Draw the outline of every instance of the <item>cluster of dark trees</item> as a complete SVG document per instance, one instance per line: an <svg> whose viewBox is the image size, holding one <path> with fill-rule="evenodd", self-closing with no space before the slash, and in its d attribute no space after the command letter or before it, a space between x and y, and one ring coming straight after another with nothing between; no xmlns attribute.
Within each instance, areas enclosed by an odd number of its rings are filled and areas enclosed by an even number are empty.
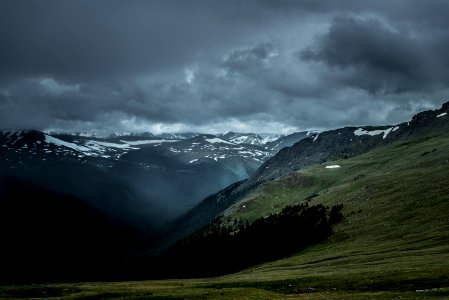
<svg viewBox="0 0 449 300"><path fill-rule="evenodd" d="M294 254L305 247L323 241L332 234L332 225L342 219L342 205L337 205L330 208L320 205L309 206L305 203L297 205L285 207L281 212L258 219L252 223L244 222L237 220L229 220L225 224L216 221L204 227L193 234L182 240L156 259L158 272L170 277L180 277L215 276L233 272L264 262L277 259Z"/></svg>

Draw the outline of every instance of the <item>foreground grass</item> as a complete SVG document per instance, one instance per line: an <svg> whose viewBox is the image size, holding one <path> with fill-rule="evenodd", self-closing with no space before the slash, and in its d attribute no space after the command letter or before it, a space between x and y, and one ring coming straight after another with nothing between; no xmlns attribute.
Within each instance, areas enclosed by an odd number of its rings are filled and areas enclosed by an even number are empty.
<svg viewBox="0 0 449 300"><path fill-rule="evenodd" d="M240 283L229 283L222 279L211 279L207 280L155 281L104 283L82 283L35 285L15 287L3 287L0 296L4 298L31 299L35 298L56 299L399 299L448 299L449 293L449 288L439 288L407 291L401 290L375 290L369 291L332 289L328 290L319 290L309 287L302 289L295 285L295 281L283 281Z"/></svg>
<svg viewBox="0 0 449 300"><path fill-rule="evenodd" d="M345 219L335 227L335 234L326 242L309 248L291 257L253 267L238 273L216 278L203 279L100 283L55 284L0 287L0 298L113 298L184 299L425 299L449 299L449 135L442 135L406 143L400 143L353 158L329 163L341 165L340 169L324 169L326 164L313 166L284 178L266 184L244 200L227 211L223 219L236 217L251 220L282 209L286 205L306 201L312 204L322 203L326 205L344 204L343 212Z"/></svg>

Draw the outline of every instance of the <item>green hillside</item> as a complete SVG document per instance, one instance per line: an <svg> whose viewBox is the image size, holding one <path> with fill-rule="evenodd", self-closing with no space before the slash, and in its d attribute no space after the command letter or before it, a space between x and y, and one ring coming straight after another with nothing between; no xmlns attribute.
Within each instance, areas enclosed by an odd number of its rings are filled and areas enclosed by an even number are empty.
<svg viewBox="0 0 449 300"><path fill-rule="evenodd" d="M294 256L257 266L238 273L209 279L175 280L110 283L59 284L32 286L14 286L0 288L0 297L24 297L65 296L71 298L90 296L102 296L106 298L203 299L386 299L449 299L449 133L427 137L394 144L352 158L312 166L283 178L266 183L244 199L227 210L222 218L224 223L230 218L238 218L251 221L257 218L280 210L287 205L307 201L311 204L324 204L329 206L342 203L344 219L334 227L334 234L325 242L308 248ZM340 168L326 169L326 165L340 165Z"/></svg>
<svg viewBox="0 0 449 300"><path fill-rule="evenodd" d="M266 213L269 208L276 210L287 204L310 200L311 204L322 203L328 205L344 203L343 213L346 217L344 221L336 225L334 234L327 243L312 247L295 256L260 266L237 275L242 280L256 274L260 278L290 279L292 287L284 290L291 292L309 287L319 290L385 290L415 290L449 287L449 135L442 135L395 144L354 158L311 167L287 177L268 183L247 199L227 211L226 216L251 220ZM449 295L449 288L428 293ZM326 169L325 165L337 164L342 167L335 169Z"/></svg>

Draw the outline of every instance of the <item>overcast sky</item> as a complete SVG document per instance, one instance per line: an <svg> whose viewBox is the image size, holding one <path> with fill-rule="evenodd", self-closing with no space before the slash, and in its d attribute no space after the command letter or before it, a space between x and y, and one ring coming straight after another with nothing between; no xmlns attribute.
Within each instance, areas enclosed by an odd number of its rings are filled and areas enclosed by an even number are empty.
<svg viewBox="0 0 449 300"><path fill-rule="evenodd" d="M392 124L408 120L417 111L436 108L449 99L449 1L396 0L300 1L276 0L189 0L172 1L60 0L48 1L0 0L0 128L106 132L121 131L180 132L186 131L217 132L288 132L311 129L327 129L353 125Z"/></svg>

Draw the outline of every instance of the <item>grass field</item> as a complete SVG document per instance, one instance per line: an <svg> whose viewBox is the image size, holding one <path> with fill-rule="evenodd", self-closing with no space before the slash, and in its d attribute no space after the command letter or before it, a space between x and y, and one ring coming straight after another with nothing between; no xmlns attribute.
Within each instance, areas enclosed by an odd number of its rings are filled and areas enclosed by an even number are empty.
<svg viewBox="0 0 449 300"><path fill-rule="evenodd" d="M307 201L311 204L321 203L326 205L343 204L344 220L335 226L333 235L326 242L308 248L293 256L264 264L237 273L216 278L106 283L80 283L8 286L0 287L0 298L50 298L54 297L71 298L89 298L218 299L449 299L449 134L443 134L388 146L353 158L312 166L286 177L267 183L225 213L224 219L231 217L252 220L281 209L286 205ZM326 169L325 165L337 164L342 167L335 169Z"/></svg>

